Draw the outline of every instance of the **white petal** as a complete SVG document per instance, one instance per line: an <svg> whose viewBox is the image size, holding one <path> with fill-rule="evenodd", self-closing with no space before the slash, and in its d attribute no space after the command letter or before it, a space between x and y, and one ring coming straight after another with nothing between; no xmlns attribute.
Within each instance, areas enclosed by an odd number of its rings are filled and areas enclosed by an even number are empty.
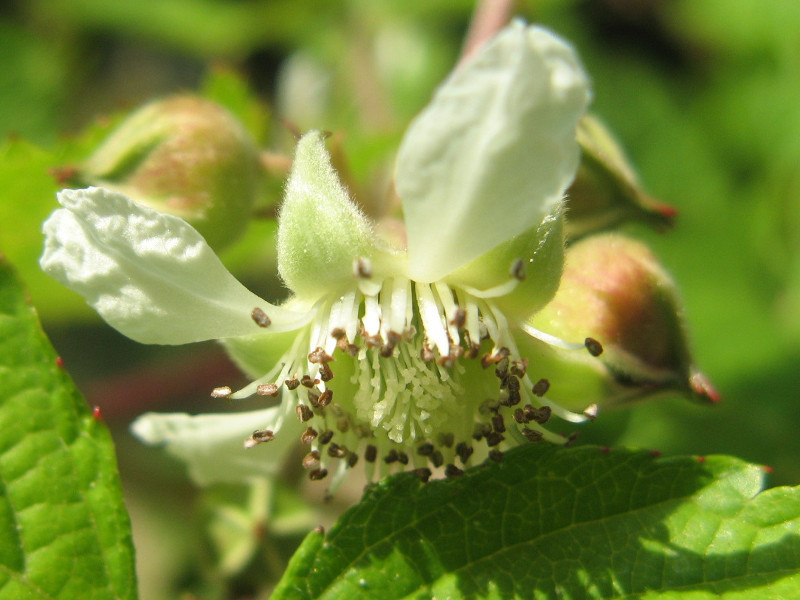
<svg viewBox="0 0 800 600"><path fill-rule="evenodd" d="M198 485L209 485L215 483L233 483L246 481L256 477L273 475L284 466L286 455L298 445L303 426L293 415L287 416L284 406L277 406L266 410L228 414L206 414L194 416L182 413L165 414L147 413L138 418L132 425L131 430L142 441L151 445L163 446L170 454L187 463L190 475ZM250 448L244 448L244 442L254 430L272 430L276 439Z"/></svg>
<svg viewBox="0 0 800 600"><path fill-rule="evenodd" d="M44 225L45 251L40 261L43 270L63 284L84 296L88 303L111 325L127 336L142 343L177 344L256 333L260 331L278 332L297 327L306 317L270 305L249 291L230 274L199 233L183 220L137 204L120 194L100 188L89 188L77 190L64 190L57 195L64 208L54 212ZM250 313L259 306L272 321L268 329L261 329L253 320Z"/></svg>
<svg viewBox="0 0 800 600"><path fill-rule="evenodd" d="M409 269L412 279L425 282L435 281L501 243L539 224L559 200L573 179L580 157L574 129L590 98L587 79L572 48L548 31L514 22L467 63L453 73L437 91L428 107L416 118L405 135L397 158L396 183L404 208L408 239Z"/></svg>

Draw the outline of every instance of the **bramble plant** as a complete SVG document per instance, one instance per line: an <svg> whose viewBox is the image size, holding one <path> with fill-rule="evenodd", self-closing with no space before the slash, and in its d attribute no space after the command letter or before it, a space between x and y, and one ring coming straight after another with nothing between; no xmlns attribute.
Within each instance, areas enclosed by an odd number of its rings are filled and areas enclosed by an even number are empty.
<svg viewBox="0 0 800 600"><path fill-rule="evenodd" d="M631 222L664 230L671 226L676 210L647 196L610 130L590 113L591 81L571 44L547 29L515 20L468 44L462 59L407 128L397 148L390 189L381 203L360 198L339 139L315 128L298 134L291 158L263 151L242 120L248 114L191 93L151 102L109 127L75 163L55 172L68 187L57 193L58 207L45 221L41 270L82 297L113 329L142 344L179 345L215 340L250 381L241 386L221 380L210 392L216 411L141 413L130 427L137 439L180 460L203 495L206 534L217 556L212 572L191 588L209 598L563 598L800 598L800 496L796 487L762 490L765 469L728 456L661 456L660 452L579 444L581 430L636 402L679 396L710 409L721 397L693 360L678 287L648 245L623 229ZM9 393L0 410L0 565L0 598L135 598L134 552L110 442L100 409L89 411L41 332L17 277L4 259L0 265L0 374ZM275 244L277 273L289 296L276 302L252 293L222 262L256 216L276 225L259 245ZM285 173L282 201L274 212L264 201L265 192ZM323 498L348 505L337 521L325 509Z"/></svg>

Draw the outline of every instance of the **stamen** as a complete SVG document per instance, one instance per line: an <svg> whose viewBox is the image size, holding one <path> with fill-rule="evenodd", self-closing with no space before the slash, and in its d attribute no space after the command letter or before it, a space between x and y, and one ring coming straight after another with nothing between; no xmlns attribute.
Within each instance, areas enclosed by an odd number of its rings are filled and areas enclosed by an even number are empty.
<svg viewBox="0 0 800 600"><path fill-rule="evenodd" d="M422 322L425 336L436 348L439 352L440 356L447 356L449 352L450 341L448 335L442 322L440 311L429 285L416 283L417 299L420 318Z"/></svg>
<svg viewBox="0 0 800 600"><path fill-rule="evenodd" d="M317 438L318 434L312 427L308 427L302 435L301 433L301 442L304 444L309 444L313 442Z"/></svg>
<svg viewBox="0 0 800 600"><path fill-rule="evenodd" d="M275 438L273 431L269 430L256 430L249 438L244 441L244 448L247 449L251 448L261 443L271 442Z"/></svg>
<svg viewBox="0 0 800 600"><path fill-rule="evenodd" d="M217 387L212 390L210 396L214 398L228 398L232 393L232 389L227 386L220 386L222 387Z"/></svg>
<svg viewBox="0 0 800 600"><path fill-rule="evenodd" d="M295 408L296 413L298 418L301 422L305 422L310 420L313 416L313 411L306 405L302 404L298 404Z"/></svg>
<svg viewBox="0 0 800 600"><path fill-rule="evenodd" d="M533 394L538 397L542 397L546 394L550 387L550 382L546 379L542 378L533 386L532 391Z"/></svg>
<svg viewBox="0 0 800 600"><path fill-rule="evenodd" d="M279 389L277 385L273 383L266 384L262 384L258 386L256 392L258 395L276 397L279 395Z"/></svg>
<svg viewBox="0 0 800 600"><path fill-rule="evenodd" d="M596 357L600 356L603 352L603 348L600 342L593 338L587 337L585 340L585 346L589 352L592 356Z"/></svg>

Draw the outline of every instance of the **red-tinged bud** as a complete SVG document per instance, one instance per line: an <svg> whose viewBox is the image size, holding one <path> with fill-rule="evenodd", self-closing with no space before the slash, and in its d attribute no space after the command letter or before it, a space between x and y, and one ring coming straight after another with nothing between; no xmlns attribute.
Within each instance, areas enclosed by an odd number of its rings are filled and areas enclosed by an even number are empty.
<svg viewBox="0 0 800 600"><path fill-rule="evenodd" d="M580 167L573 183L567 193L568 216L566 232L569 239L574 240L595 232L611 229L629 220L641 221L659 229L665 229L671 226L677 212L673 207L657 202L644 193L622 150L606 126L590 115L586 115L578 122L577 136L582 152Z"/></svg>
<svg viewBox="0 0 800 600"><path fill-rule="evenodd" d="M567 339L590 336L602 343L603 353L593 364L581 357L573 359L582 364L566 387L586 404L637 399L665 392L677 392L698 400L715 403L720 398L707 378L697 371L692 364L679 301L675 285L646 246L636 241L616 235L607 234L587 238L568 248L565 269L560 288L552 302L535 317L534 325ZM552 369L549 378L554 391L562 384L557 369ZM570 370L564 368L565 380Z"/></svg>
<svg viewBox="0 0 800 600"><path fill-rule="evenodd" d="M261 178L258 151L250 136L233 116L221 106L195 96L181 95L149 103L134 112L119 125L79 169L78 180L85 184L97 185L123 193L135 201L180 217L192 224L216 251L230 243L243 231L251 215L252 205L258 194Z"/></svg>

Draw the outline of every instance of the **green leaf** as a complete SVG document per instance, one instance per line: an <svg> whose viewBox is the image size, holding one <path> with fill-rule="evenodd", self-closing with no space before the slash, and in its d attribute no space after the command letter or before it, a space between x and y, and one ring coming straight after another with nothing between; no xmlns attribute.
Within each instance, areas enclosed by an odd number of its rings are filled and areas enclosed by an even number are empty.
<svg viewBox="0 0 800 600"><path fill-rule="evenodd" d="M312 532L296 553L272 600L320 598L554 598L567 599L590 598L788 598L800 595L800 498L798 489L778 488L760 493L763 469L730 457L659 458L650 453L627 450L604 451L595 447L561 448L543 445L524 447L506 454L503 463L474 468L461 478L422 485L412 474L397 475L370 488L361 503L349 510L327 534Z"/></svg>
<svg viewBox="0 0 800 600"><path fill-rule="evenodd" d="M0 256L0 385L3 391L0 401L0 600L57 599L74 600L134 599L136 594L130 524L123 504L112 441L104 424L92 414L65 371L59 367L57 357L40 328L34 310L28 305L26 294L8 262Z"/></svg>

